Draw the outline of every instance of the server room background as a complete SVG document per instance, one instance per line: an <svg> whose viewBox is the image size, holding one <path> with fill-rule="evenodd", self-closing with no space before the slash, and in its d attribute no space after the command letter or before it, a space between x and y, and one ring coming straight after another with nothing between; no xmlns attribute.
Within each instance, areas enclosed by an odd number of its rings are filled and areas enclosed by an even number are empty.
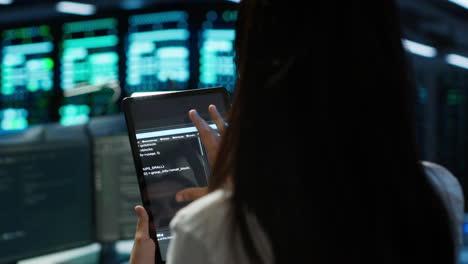
<svg viewBox="0 0 468 264"><path fill-rule="evenodd" d="M0 211L7 213L0 220L0 263L85 263L114 264L128 262L136 221L133 207L141 203L121 105L122 98L143 92L186 90L224 85L231 94L236 86L233 45L238 3L224 0L103 0L74 2L45 0L0 0ZM448 168L459 180L467 194L468 179L468 0L400 0L399 4L404 33L403 44L411 61L418 87L418 141L424 160L434 161ZM460 264L468 262L468 250L460 255ZM462 228L468 245L468 222Z"/></svg>

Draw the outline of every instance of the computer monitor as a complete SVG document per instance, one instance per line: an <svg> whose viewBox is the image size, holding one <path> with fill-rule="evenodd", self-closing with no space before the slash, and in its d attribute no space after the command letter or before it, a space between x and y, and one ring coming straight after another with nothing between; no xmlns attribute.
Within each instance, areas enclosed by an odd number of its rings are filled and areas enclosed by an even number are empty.
<svg viewBox="0 0 468 264"><path fill-rule="evenodd" d="M97 19L68 22L63 24L61 30L62 37L61 42L60 63L60 86L63 92L63 100L62 105L59 109L60 123L64 125L69 125L86 123L91 116L96 116L118 112L115 102L118 98L120 93L119 74L119 59L118 46L120 42L118 32L118 20L115 18L101 18Z"/></svg>
<svg viewBox="0 0 468 264"><path fill-rule="evenodd" d="M234 60L235 53L234 49L235 31L235 26L237 18L237 10L233 7L227 8L215 8L202 11L203 20L198 32L199 62L199 72L198 87L202 88L222 86L226 88L231 94L234 90L236 81L236 72Z"/></svg>
<svg viewBox="0 0 468 264"><path fill-rule="evenodd" d="M118 115L92 118L88 125L89 130L92 138L96 197L95 196L96 208L96 232L97 240L101 242L112 242L120 240L131 239L134 237L137 217L134 212L134 206L141 204L141 200L128 136L124 116Z"/></svg>
<svg viewBox="0 0 468 264"><path fill-rule="evenodd" d="M140 14L130 15L128 21L129 26L126 47L127 60L126 67L126 85L125 89L128 94L136 92L176 90L183 90L188 89L190 77L191 34L189 20L189 11L175 9L166 11Z"/></svg>
<svg viewBox="0 0 468 264"><path fill-rule="evenodd" d="M13 130L24 129L30 125L50 122L51 117L50 108L53 94L54 78L54 68L53 53L55 49L51 32L50 25L39 25L41 26L25 27L2 30L0 44L1 69L0 74L1 78L0 93L0 130Z"/></svg>
<svg viewBox="0 0 468 264"><path fill-rule="evenodd" d="M13 134L0 135L0 200L0 210L7 213L0 219L0 263L6 263L41 255L90 244L94 238L92 200L92 184L90 150L84 126L75 126L66 128L56 125L38 126Z"/></svg>

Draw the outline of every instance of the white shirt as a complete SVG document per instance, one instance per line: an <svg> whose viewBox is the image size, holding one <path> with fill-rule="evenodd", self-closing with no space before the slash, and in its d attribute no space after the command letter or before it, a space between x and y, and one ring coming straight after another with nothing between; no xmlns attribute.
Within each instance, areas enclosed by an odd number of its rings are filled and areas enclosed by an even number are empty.
<svg viewBox="0 0 468 264"><path fill-rule="evenodd" d="M220 263L229 264L248 263L247 256L242 247L239 234L234 234L234 240L230 234L231 218L228 213L229 206L230 192L226 190L217 190L193 202L178 212L171 222L170 226L174 237L169 245L166 264L216 264ZM455 230L458 247L457 246L457 255L462 245L462 230L464 210L464 200L462 190L458 181L448 170L434 163L424 161L423 164L426 174L433 185L439 192L451 215ZM260 255L264 257L265 263L273 263L273 256L269 242L255 218L249 219L250 230L258 248Z"/></svg>
<svg viewBox="0 0 468 264"><path fill-rule="evenodd" d="M228 264L248 263L247 257L242 247L239 235L235 233L234 238L230 233L230 229L232 218L229 214L229 200L232 194L227 190L217 190L198 199L179 211L173 219L170 225L173 238L169 245L166 264L176 264L180 263L203 264L219 263ZM267 263L272 263L272 256L269 242L256 220L253 217L249 219L249 227L259 251Z"/></svg>
<svg viewBox="0 0 468 264"><path fill-rule="evenodd" d="M449 171L445 168L437 164L427 161L423 161L422 163L429 180L441 196L444 203L449 212L454 230L453 231L455 235L456 256L458 257L463 246L463 234L464 212L464 196L461 185L456 177Z"/></svg>

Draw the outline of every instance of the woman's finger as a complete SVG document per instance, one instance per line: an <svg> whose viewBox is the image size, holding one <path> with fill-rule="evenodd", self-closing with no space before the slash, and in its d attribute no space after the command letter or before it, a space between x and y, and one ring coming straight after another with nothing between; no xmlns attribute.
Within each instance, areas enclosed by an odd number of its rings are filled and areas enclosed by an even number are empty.
<svg viewBox="0 0 468 264"><path fill-rule="evenodd" d="M176 201L179 202L188 202L193 201L203 196L208 193L208 188L204 187L195 187L191 188L188 188L178 192L175 197Z"/></svg>
<svg viewBox="0 0 468 264"><path fill-rule="evenodd" d="M215 161L219 145L220 139L219 133L214 129L199 115L195 109L189 110L189 116L192 121L196 127L198 131L201 140L207 152L209 163L212 167Z"/></svg>
<svg viewBox="0 0 468 264"><path fill-rule="evenodd" d="M209 133L212 133L213 130L209 125L198 113L195 109L193 109L189 111L189 117L196 127L198 131L201 135L202 137Z"/></svg>
<svg viewBox="0 0 468 264"><path fill-rule="evenodd" d="M219 134L223 135L226 125L226 124L223 118L219 112L218 111L215 105L210 105L208 109L211 116L218 129Z"/></svg>

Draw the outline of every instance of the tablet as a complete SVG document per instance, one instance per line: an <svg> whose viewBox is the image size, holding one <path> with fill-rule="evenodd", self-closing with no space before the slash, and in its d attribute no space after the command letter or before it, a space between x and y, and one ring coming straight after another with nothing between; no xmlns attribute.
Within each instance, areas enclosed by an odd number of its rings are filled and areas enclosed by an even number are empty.
<svg viewBox="0 0 468 264"><path fill-rule="evenodd" d="M224 118L229 108L229 102L227 90L222 87L214 87L134 97L126 97L123 101L123 106L140 192L142 203L149 215L150 221L150 235L157 245L156 260L160 263L166 260L166 254L171 238L169 224L176 212L188 203L177 203L174 195L179 191L191 187L202 187L208 185L210 170L207 155L196 128L189 118L189 111L194 108L215 130L216 127L208 112L209 105L213 103Z"/></svg>

